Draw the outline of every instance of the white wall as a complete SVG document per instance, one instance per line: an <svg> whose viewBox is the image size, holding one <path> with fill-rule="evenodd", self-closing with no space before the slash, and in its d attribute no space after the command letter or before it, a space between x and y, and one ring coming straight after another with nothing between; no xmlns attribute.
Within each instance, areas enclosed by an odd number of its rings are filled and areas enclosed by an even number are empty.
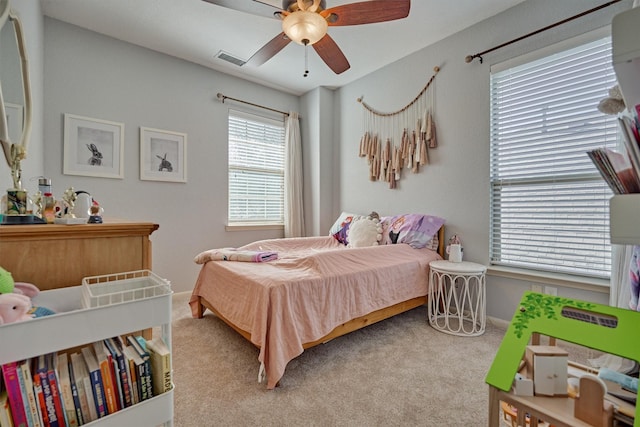
<svg viewBox="0 0 640 427"><path fill-rule="evenodd" d="M54 195L60 197L65 189L71 186L76 190L86 190L105 207L105 217L156 222L161 226L152 236L154 271L172 282L175 291L192 290L199 269L192 259L202 250L218 247L241 245L257 239L281 237L282 231L247 232L243 231L226 232L227 202L227 113L229 108L246 109L243 105L228 101L223 104L215 97L218 91L235 98L248 100L284 111L300 109L298 98L193 64L94 33L50 18L45 18L45 95L44 106L45 150L45 174L53 180ZM62 175L63 124L65 113L124 123L125 135L124 180ZM139 130L141 126L187 133L188 184L146 181L139 180ZM258 109L259 115L269 113Z"/></svg>
<svg viewBox="0 0 640 427"><path fill-rule="evenodd" d="M339 212L335 196L340 191L336 187L338 181L335 174L334 148L337 144L335 137L337 126L333 105L334 101L334 91L320 87L309 92L301 97L301 109L303 116L301 121L305 177L304 192L306 235L322 235L327 234L329 229Z"/></svg>
<svg viewBox="0 0 640 427"><path fill-rule="evenodd" d="M488 264L489 68L492 64L610 23L613 14L630 6L630 0L484 56L484 63L465 64L464 56L484 50L600 4L598 0L529 0L499 15L422 50L334 92L321 87L299 98L46 18L42 26L38 0L19 1L35 22L27 27L31 61L44 51L44 85L40 140L31 146L27 177L44 174L53 179L54 192L59 195L68 186L89 191L104 205L107 216L160 223L160 229L153 234L154 271L172 281L175 291L191 289L199 269L192 261L194 255L207 248L238 245L257 239L280 236L279 232L226 232L226 109L244 107L219 103L216 92L282 109L300 111L303 143L308 234L324 234L341 209L367 213L374 209L382 215L405 212L427 212L447 218L448 237L455 232L463 237L466 259ZM416 175L405 176L396 190L389 190L384 183L368 181L366 161L357 156L361 130L362 106L355 100L362 95L370 105L390 112L407 104L427 82L434 66L442 67L436 79L436 116L440 146L430 154L432 164ZM120 180L62 175L63 114L70 113L125 123L125 180ZM139 130L140 125L188 133L188 184L139 181ZM522 292L534 282L488 277L488 315L510 320ZM559 295L607 303L607 294L560 287ZM0 184L8 182L8 169L0 167ZM44 167L38 168L38 156L44 157Z"/></svg>
<svg viewBox="0 0 640 427"><path fill-rule="evenodd" d="M340 195L339 205L344 210L365 213L375 210L384 215L411 212L431 213L446 218L447 236L459 233L463 242L465 259L489 265L489 81L491 65L602 26L609 25L615 13L630 7L630 1L616 5L486 55L482 64L477 60L469 64L464 59L468 55L483 51L599 5L601 1L567 0L529 0L509 10L411 55L338 90L336 97L341 116L339 157ZM405 174L396 190L389 190L384 182L370 182L367 177L368 164L356 156L362 132L362 106L356 101L361 95L370 106L383 111L395 111L407 104L424 86L433 73L434 65L442 68L436 78L436 118L439 147L429 152L431 164L418 174ZM524 290L529 290L534 282L502 278L490 275L487 280L488 315L510 320ZM607 288L588 291L559 287L558 295L608 304Z"/></svg>

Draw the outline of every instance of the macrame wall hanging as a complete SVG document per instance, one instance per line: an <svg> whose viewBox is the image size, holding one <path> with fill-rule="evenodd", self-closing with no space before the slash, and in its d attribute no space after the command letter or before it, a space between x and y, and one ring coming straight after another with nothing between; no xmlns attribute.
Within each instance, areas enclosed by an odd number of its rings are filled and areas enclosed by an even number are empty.
<svg viewBox="0 0 640 427"><path fill-rule="evenodd" d="M396 112L382 112L369 106L361 98L357 99L363 106L363 127L364 132L360 142L359 151L359 157L366 157L369 165L369 178L373 181L384 181L389 183L389 188L395 189L404 172L418 173L421 166L426 166L429 162L429 150L437 147L436 131L434 119L434 106L435 88L432 84L440 68L435 66L433 75L419 94L408 104Z"/></svg>

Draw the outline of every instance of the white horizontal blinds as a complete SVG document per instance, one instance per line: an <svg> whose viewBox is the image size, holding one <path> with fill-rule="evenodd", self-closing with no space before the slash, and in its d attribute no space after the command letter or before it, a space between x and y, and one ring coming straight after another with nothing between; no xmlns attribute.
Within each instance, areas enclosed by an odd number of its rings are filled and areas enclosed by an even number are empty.
<svg viewBox="0 0 640 427"><path fill-rule="evenodd" d="M283 122L251 114L230 110L229 115L229 208L228 223L283 224L284 198L284 161L285 131Z"/></svg>
<svg viewBox="0 0 640 427"><path fill-rule="evenodd" d="M493 264L605 278L610 277L611 253L609 237L608 201L612 194L585 152L602 147L616 148L617 125L615 116L607 116L597 110L597 105L615 83L615 75L611 65L611 38L604 38L529 63L491 74L491 226L490 251Z"/></svg>

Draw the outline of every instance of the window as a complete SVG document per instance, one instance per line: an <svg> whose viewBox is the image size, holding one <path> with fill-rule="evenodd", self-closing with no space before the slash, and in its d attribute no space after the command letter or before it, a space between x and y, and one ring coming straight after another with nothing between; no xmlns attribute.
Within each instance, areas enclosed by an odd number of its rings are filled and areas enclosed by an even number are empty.
<svg viewBox="0 0 640 427"><path fill-rule="evenodd" d="M282 225L284 221L284 159L285 131L283 122L251 114L230 110L228 128L229 159L229 203L228 220L229 224L262 225L268 224Z"/></svg>
<svg viewBox="0 0 640 427"><path fill-rule="evenodd" d="M608 203L612 193L593 165L586 152L600 147L617 148L617 117L604 115L597 110L598 103L617 82L611 64L611 38L603 38L523 64L500 70L492 68L491 83L491 141L490 156L491 209L490 254L492 264L609 279L611 267L611 252L609 237Z"/></svg>

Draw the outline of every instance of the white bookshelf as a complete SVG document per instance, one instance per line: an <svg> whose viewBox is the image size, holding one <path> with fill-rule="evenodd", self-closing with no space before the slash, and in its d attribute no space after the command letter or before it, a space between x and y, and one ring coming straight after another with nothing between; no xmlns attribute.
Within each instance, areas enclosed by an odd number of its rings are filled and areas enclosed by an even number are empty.
<svg viewBox="0 0 640 427"><path fill-rule="evenodd" d="M640 194L625 194L623 195L615 195L610 200L610 233L611 243L620 244L635 245L640 244L640 226L638 223L638 214L640 211Z"/></svg>
<svg viewBox="0 0 640 427"><path fill-rule="evenodd" d="M612 19L612 62L628 110L640 119L640 37L638 37L638 30L640 23L640 7L636 7L618 14ZM640 244L640 227L637 220L640 209L640 194L614 195L610 201L610 234L612 243L635 245Z"/></svg>
<svg viewBox="0 0 640 427"><path fill-rule="evenodd" d="M171 293L95 308L83 309L81 303L82 294L81 285L42 292L33 299L34 305L53 309L56 314L22 322L14 323L0 326L0 340L2 347L0 354L0 364L34 357L39 355L80 346L111 337L151 328L157 328L171 350ZM163 424L171 427L173 418L173 389L169 391L84 425L106 427L119 427L129 425L141 425L154 426Z"/></svg>

